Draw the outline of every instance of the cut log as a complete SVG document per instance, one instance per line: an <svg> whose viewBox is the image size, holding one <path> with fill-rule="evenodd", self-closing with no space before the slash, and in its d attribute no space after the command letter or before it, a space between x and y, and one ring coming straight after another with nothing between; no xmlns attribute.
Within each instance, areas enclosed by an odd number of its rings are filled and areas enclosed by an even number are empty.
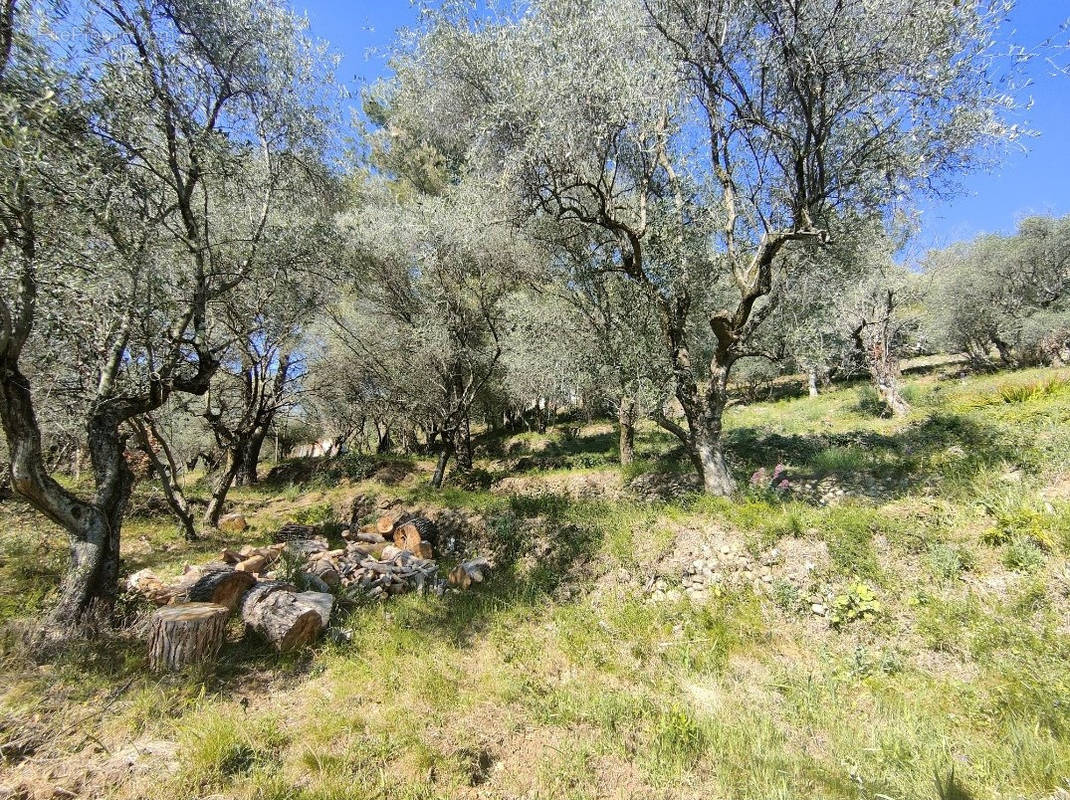
<svg viewBox="0 0 1070 800"><path fill-rule="evenodd" d="M491 569L491 564L483 557L459 564L448 574L448 583L452 586L463 589L469 588L472 583L481 583L485 577L485 573Z"/></svg>
<svg viewBox="0 0 1070 800"><path fill-rule="evenodd" d="M406 521L408 517L404 511L400 509L395 509L387 511L379 517L376 526L377 532L385 536L389 536L395 529L400 524Z"/></svg>
<svg viewBox="0 0 1070 800"><path fill-rule="evenodd" d="M472 578L462 566L459 565L450 571L448 578L448 582L451 586L462 589L466 589L470 587L472 583Z"/></svg>
<svg viewBox="0 0 1070 800"><path fill-rule="evenodd" d="M268 564L268 560L267 556L256 554L240 562L235 566L235 570L250 574L258 574L264 570Z"/></svg>
<svg viewBox="0 0 1070 800"><path fill-rule="evenodd" d="M308 568L308 572L322 581L329 587L336 587L340 584L341 576L336 568L328 558L320 558L310 562Z"/></svg>
<svg viewBox="0 0 1070 800"><path fill-rule="evenodd" d="M322 621L323 626L327 628L334 603L334 596L330 593L310 591L306 591L297 594L296 596L300 602L313 608L318 612Z"/></svg>
<svg viewBox="0 0 1070 800"><path fill-rule="evenodd" d="M301 601L295 592L279 586L269 586L259 591L261 583L248 592L242 606L242 617L246 624L263 637L282 653L310 643L317 637L324 626L320 608Z"/></svg>
<svg viewBox="0 0 1070 800"><path fill-rule="evenodd" d="M249 525L246 519L242 514L227 514L219 520L218 527L219 530L226 533L241 533L248 529Z"/></svg>
<svg viewBox="0 0 1070 800"><path fill-rule="evenodd" d="M179 602L186 601L194 603L211 603L224 606L230 611L236 610L243 595L255 584L256 580L250 572L236 569L223 565L211 565L200 568L200 576L180 587L176 594L176 598Z"/></svg>
<svg viewBox="0 0 1070 800"><path fill-rule="evenodd" d="M155 671L180 669L184 666L209 662L214 659L223 641L229 611L226 606L210 603L197 602L168 606L157 610L152 617L149 638L149 667Z"/></svg>
<svg viewBox="0 0 1070 800"><path fill-rule="evenodd" d="M293 539L286 543L286 549L290 552L300 556L306 557L318 553L328 551L329 545L325 539L319 538L312 538L310 539Z"/></svg>
<svg viewBox="0 0 1070 800"><path fill-rule="evenodd" d="M438 532L434 523L425 517L414 516L406 519L393 530L393 540L395 545L414 553L418 552L421 541L426 541L434 545L438 540Z"/></svg>
<svg viewBox="0 0 1070 800"><path fill-rule="evenodd" d="M357 542L375 544L382 544L387 542L387 539L382 535L376 532L360 532L350 537Z"/></svg>
<svg viewBox="0 0 1070 800"><path fill-rule="evenodd" d="M143 569L129 576L126 583L128 589L136 592L157 605L167 605L174 596L174 591L168 587L149 569Z"/></svg>

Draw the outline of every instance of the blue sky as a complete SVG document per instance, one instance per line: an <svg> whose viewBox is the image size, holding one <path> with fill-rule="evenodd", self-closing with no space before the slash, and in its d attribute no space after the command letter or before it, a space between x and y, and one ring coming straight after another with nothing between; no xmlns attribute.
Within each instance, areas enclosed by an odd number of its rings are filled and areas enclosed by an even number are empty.
<svg viewBox="0 0 1070 800"><path fill-rule="evenodd" d="M1051 66L1039 58L1027 68L1032 83L1025 91L1034 104L1021 120L1038 135L1009 150L996 169L968 174L961 181L962 193L949 201L921 202L921 232L905 256L909 260L930 247L939 247L986 232L1012 232L1020 219L1031 214L1070 214L1070 75L1053 75ZM338 76L355 90L387 72L384 52L393 39L397 28L415 23L418 13L407 0L356 0L348 3L335 0L293 0L296 9L308 12L313 34L328 41L344 56ZM1006 40L1032 48L1059 33L1060 25L1070 17L1070 0L1020 0L1003 34ZM1070 33L1061 33L1064 43ZM1070 51L1062 57L1070 62Z"/></svg>

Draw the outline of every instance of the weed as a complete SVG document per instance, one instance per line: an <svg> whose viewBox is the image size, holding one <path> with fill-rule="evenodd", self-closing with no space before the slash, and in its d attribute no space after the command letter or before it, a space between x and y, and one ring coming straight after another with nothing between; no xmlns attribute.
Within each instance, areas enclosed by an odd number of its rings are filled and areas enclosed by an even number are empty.
<svg viewBox="0 0 1070 800"><path fill-rule="evenodd" d="M930 546L926 560L929 571L936 577L948 580L952 580L959 577L962 572L969 571L974 568L976 559L970 551L941 543L937 543Z"/></svg>
<svg viewBox="0 0 1070 800"><path fill-rule="evenodd" d="M829 620L833 627L839 627L850 622L871 620L881 612L882 608L871 587L861 581L853 581L834 597L831 604Z"/></svg>
<svg viewBox="0 0 1070 800"><path fill-rule="evenodd" d="M784 611L791 612L797 612L802 606L802 594L800 590L794 583L781 579L774 581L771 587L771 596L775 604Z"/></svg>
<svg viewBox="0 0 1070 800"><path fill-rule="evenodd" d="M1017 537L1009 542L1004 549L1001 558L1003 565L1009 569L1024 572L1032 572L1040 568L1044 562L1044 553L1031 538L1024 537Z"/></svg>

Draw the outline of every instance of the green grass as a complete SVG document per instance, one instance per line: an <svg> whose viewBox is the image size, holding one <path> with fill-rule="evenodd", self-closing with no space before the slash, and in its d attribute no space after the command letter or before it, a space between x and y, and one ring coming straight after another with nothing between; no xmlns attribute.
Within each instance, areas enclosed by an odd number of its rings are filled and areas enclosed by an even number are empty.
<svg viewBox="0 0 1070 800"><path fill-rule="evenodd" d="M145 513L126 524L124 566L172 575L230 545L262 542L285 520L332 526L348 517L348 499L359 492L398 497L411 507L444 506L478 516L485 530L470 544L497 562L488 581L472 592L360 605L339 619L352 638L281 657L235 627L217 665L163 678L147 674L143 644L134 630L36 651L26 646L25 622L46 607L65 564L64 537L13 501L0 505L0 740L5 783L73 774L88 782L88 796L172 798L514 798L682 797L887 799L1054 797L1070 778L1070 440L1070 400L1065 372L1033 370L957 380L927 374L910 381L911 415L901 421L871 413L851 386L824 395L735 407L726 416L728 458L744 489L732 500L689 494L658 502L631 497L619 487L653 473L686 473L689 468L673 439L649 425L639 430L637 464L619 471L611 425L560 422L546 434L486 435L477 451L490 484L510 475L510 492L479 481L434 491L426 487L427 461L355 458L325 471L304 464L305 478L234 491L232 503L252 524L241 537L187 544L167 518ZM651 602L643 589L649 579L678 581L686 542L728 543L758 563L775 548L781 555L773 581L728 584L702 601ZM175 763L116 779L89 772L86 764L146 741L172 743ZM785 464L791 491L748 486L752 472ZM568 483L620 473L609 494L570 494ZM815 594L842 619L812 614ZM190 492L202 498L203 482L191 481Z"/></svg>

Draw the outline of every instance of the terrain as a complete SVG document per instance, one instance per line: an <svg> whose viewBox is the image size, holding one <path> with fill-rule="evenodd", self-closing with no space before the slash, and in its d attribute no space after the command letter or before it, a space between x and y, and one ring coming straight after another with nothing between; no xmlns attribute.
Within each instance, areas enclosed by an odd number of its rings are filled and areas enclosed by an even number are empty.
<svg viewBox="0 0 1070 800"><path fill-rule="evenodd" d="M131 600L128 627L42 649L27 642L67 563L63 534L14 498L0 505L0 797L475 798L952 798L1070 798L1070 370L1035 370L966 377L955 364L911 375L904 391L914 410L904 419L884 418L870 390L849 385L814 398L791 398L732 407L727 415L728 455L742 489L732 501L698 494L685 456L653 425L641 428L635 464L618 467L615 430L609 422L564 417L544 433L482 433L473 474L437 492L427 487L431 461L350 455L331 461L294 461L261 485L234 490L230 507L251 522L248 531L184 542L150 480L140 482L124 535L124 570L174 575L228 546L264 543L286 521L314 524L335 538L358 495L395 499L447 519L461 555L484 555L496 564L488 581L468 591L357 604L337 615L333 633L312 649L281 656L234 627L217 665L160 679L147 670L141 608ZM204 496L203 477L191 474L187 489Z"/></svg>

